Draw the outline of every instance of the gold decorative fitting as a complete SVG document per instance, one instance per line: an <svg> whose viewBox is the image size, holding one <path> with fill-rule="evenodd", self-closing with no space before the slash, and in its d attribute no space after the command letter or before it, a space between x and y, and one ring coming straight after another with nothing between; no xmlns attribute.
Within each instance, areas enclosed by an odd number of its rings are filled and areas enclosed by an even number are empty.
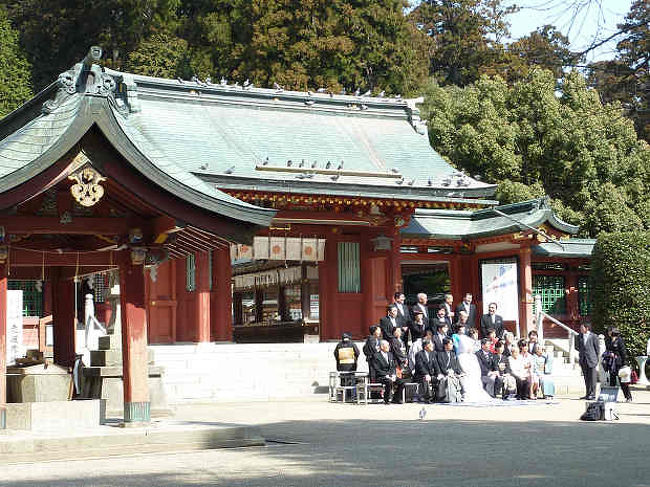
<svg viewBox="0 0 650 487"><path fill-rule="evenodd" d="M70 189L72 195L79 204L85 207L90 207L94 205L101 199L104 194L104 188L98 183L107 180L91 167L87 166L81 170L68 176L69 179L77 182L73 184Z"/></svg>

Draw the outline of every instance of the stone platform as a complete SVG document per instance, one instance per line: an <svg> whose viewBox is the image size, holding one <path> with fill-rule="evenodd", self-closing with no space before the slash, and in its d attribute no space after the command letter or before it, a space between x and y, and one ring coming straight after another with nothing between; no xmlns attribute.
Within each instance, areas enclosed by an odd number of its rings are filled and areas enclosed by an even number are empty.
<svg viewBox="0 0 650 487"><path fill-rule="evenodd" d="M184 421L162 420L143 426L123 428L116 424L84 429L75 429L64 432L35 432L3 430L0 434L0 465L21 462L32 462L40 458L50 460L76 459L76 460L159 452L174 452L250 446L262 446L266 444L258 427L221 424L202 421Z"/></svg>

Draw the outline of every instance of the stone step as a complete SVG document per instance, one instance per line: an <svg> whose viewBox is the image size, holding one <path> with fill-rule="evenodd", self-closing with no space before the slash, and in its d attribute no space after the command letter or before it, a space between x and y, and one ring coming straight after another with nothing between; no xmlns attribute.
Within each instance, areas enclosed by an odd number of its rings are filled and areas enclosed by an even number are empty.
<svg viewBox="0 0 650 487"><path fill-rule="evenodd" d="M98 338L98 350L103 351L101 350L121 349L122 345L122 336L119 334L114 334L112 335L108 335L102 336Z"/></svg>
<svg viewBox="0 0 650 487"><path fill-rule="evenodd" d="M103 367L122 366L122 350L118 349L112 349L110 350L96 350L90 351L90 366ZM154 359L154 354L152 350L148 348L148 363L153 365Z"/></svg>

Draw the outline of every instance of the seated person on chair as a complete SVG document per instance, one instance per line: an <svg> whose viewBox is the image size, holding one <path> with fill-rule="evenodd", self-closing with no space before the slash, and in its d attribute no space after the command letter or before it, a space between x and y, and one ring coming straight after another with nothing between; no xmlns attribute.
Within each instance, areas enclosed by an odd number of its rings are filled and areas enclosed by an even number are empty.
<svg viewBox="0 0 650 487"><path fill-rule="evenodd" d="M351 340L351 335L347 332L342 334L342 340L337 345L334 351L337 367L337 371L342 372L341 377L341 385L347 386L349 385L353 385L354 381L349 379L354 378L354 373L357 369L357 361L360 354L358 347Z"/></svg>
<svg viewBox="0 0 650 487"><path fill-rule="evenodd" d="M481 381L486 392L492 397L496 397L496 395L502 388L502 382L499 374L498 367L495 357L490 351L491 339L488 337L481 340L481 350L477 351L476 354L481 370Z"/></svg>
<svg viewBox="0 0 650 487"><path fill-rule="evenodd" d="M438 384L436 397L439 402L455 402L460 401L461 393L460 377L462 372L455 353L453 349L453 344L450 338L443 339L443 351L436 352L436 358L438 366Z"/></svg>
<svg viewBox="0 0 650 487"><path fill-rule="evenodd" d="M502 383L502 387L500 391L495 390L495 394L502 393L503 399L514 399L516 396L517 388L516 379L511 375L509 365L509 358L504 353L504 346L505 348L504 341L500 340L495 344L494 360L497 366L497 370Z"/></svg>
<svg viewBox="0 0 650 487"><path fill-rule="evenodd" d="M508 363L511 375L515 378L517 385L517 395L518 399L528 399L531 385L530 368L530 362L526 360L522 355L520 347L513 346L511 350L511 355L508 360ZM526 344L521 348L526 349Z"/></svg>
<svg viewBox="0 0 650 487"><path fill-rule="evenodd" d="M541 391L542 398L552 398L555 394L555 387L552 375L552 355L545 353L545 348L538 344L534 348L533 356L534 362L534 379L537 384L537 388Z"/></svg>
<svg viewBox="0 0 650 487"><path fill-rule="evenodd" d="M423 349L416 354L415 359L415 381L419 384L422 401L426 403L434 401L435 394L434 394L437 383L437 377L439 373L437 360L432 342L428 340L423 340Z"/></svg>
<svg viewBox="0 0 650 487"><path fill-rule="evenodd" d="M390 351L390 347L389 342L382 340L380 344L380 351L375 353L372 360L375 373L375 380L384 385L384 403L389 404L393 396L393 386L397 385L396 395L393 402L398 403L402 403L401 399L402 395L403 383L402 379L397 378L396 371L396 362Z"/></svg>

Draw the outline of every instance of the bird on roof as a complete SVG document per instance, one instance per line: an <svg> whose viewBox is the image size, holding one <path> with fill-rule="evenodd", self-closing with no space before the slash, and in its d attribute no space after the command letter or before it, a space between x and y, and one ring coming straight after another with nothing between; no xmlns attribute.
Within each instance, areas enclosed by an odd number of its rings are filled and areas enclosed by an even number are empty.
<svg viewBox="0 0 650 487"><path fill-rule="evenodd" d="M403 176L398 180L395 182L400 185L404 183L404 179L405 180Z"/></svg>
<svg viewBox="0 0 650 487"><path fill-rule="evenodd" d="M396 100L400 100L402 96L401 94L397 94L395 97Z"/></svg>
<svg viewBox="0 0 650 487"><path fill-rule="evenodd" d="M356 97L360 96L361 90L358 88L356 91L355 89L354 96L358 96Z"/></svg>
<svg viewBox="0 0 650 487"><path fill-rule="evenodd" d="M414 186L413 185L415 181L415 179L411 179L407 184L410 186Z"/></svg>
<svg viewBox="0 0 650 487"><path fill-rule="evenodd" d="M344 161L342 160L341 160L337 168L337 170L342 170L344 165Z"/></svg>
<svg viewBox="0 0 650 487"><path fill-rule="evenodd" d="M428 181L428 186L432 186L433 185L433 181L432 178L429 178Z"/></svg>
<svg viewBox="0 0 650 487"><path fill-rule="evenodd" d="M367 110L368 108L369 107L365 104L361 104L359 108L361 109L359 110Z"/></svg>
<svg viewBox="0 0 650 487"><path fill-rule="evenodd" d="M311 165L311 167L312 169L316 167L317 165L317 161L314 161Z"/></svg>
<svg viewBox="0 0 650 487"><path fill-rule="evenodd" d="M399 170L397 168L393 167L392 169L391 167L391 172L395 173L396 174L400 173L399 172Z"/></svg>
<svg viewBox="0 0 650 487"><path fill-rule="evenodd" d="M224 77L223 76L220 80L220 85L224 86L228 84L228 80Z"/></svg>
<svg viewBox="0 0 650 487"><path fill-rule="evenodd" d="M287 167L291 167L293 163L292 164L292 160L288 160L287 163Z"/></svg>
<svg viewBox="0 0 650 487"><path fill-rule="evenodd" d="M178 77L177 76L177 81L181 84L185 83L184 82L182 78Z"/></svg>
<svg viewBox="0 0 650 487"><path fill-rule="evenodd" d="M339 93L341 95L346 95L346 89L344 88L343 87Z"/></svg>
<svg viewBox="0 0 650 487"><path fill-rule="evenodd" d="M277 91L275 92L281 92L283 91L283 87L276 82L274 82L273 84L273 88Z"/></svg>
<svg viewBox="0 0 650 487"><path fill-rule="evenodd" d="M445 178L442 182L442 185L445 186L449 186L451 183L451 178L447 177L449 178Z"/></svg>
<svg viewBox="0 0 650 487"><path fill-rule="evenodd" d="M301 162L300 162L298 167L302 168L303 167L305 166L305 160L303 159L302 158Z"/></svg>
<svg viewBox="0 0 650 487"><path fill-rule="evenodd" d="M191 78L191 81L197 84L201 84L199 82L199 78L195 75L194 74Z"/></svg>
<svg viewBox="0 0 650 487"><path fill-rule="evenodd" d="M372 90L368 90L360 96L364 97L368 97L371 96L372 92Z"/></svg>
<svg viewBox="0 0 650 487"><path fill-rule="evenodd" d="M306 104L304 105L311 106L315 105L316 102L313 100L306 100L304 103Z"/></svg>
<svg viewBox="0 0 650 487"><path fill-rule="evenodd" d="M211 77L208 76L205 80L205 82L207 85L211 85L212 83Z"/></svg>
<svg viewBox="0 0 650 487"><path fill-rule="evenodd" d="M331 161L328 161L326 164L325 169L330 169L331 167Z"/></svg>
<svg viewBox="0 0 650 487"><path fill-rule="evenodd" d="M339 179L340 175L336 174L337 175L334 175L330 178L334 181L337 181Z"/></svg>
<svg viewBox="0 0 650 487"><path fill-rule="evenodd" d="M263 167L264 166L268 165L270 161L269 162L269 157L267 156L262 163Z"/></svg>
<svg viewBox="0 0 650 487"><path fill-rule="evenodd" d="M249 79L246 79L243 84L244 87L248 87L251 83Z"/></svg>
<svg viewBox="0 0 650 487"><path fill-rule="evenodd" d="M208 165L209 164L205 163L201 165L200 168L202 170L207 170L208 166Z"/></svg>
<svg viewBox="0 0 650 487"><path fill-rule="evenodd" d="M382 98L385 96L385 91L382 90L377 96L377 97Z"/></svg>
<svg viewBox="0 0 650 487"><path fill-rule="evenodd" d="M418 416L420 420L424 420L426 416L427 412L424 406L423 406L421 410L419 412Z"/></svg>
<svg viewBox="0 0 650 487"><path fill-rule="evenodd" d="M224 172L226 174L232 174L235 168L235 165L230 166L232 167L227 168Z"/></svg>
<svg viewBox="0 0 650 487"><path fill-rule="evenodd" d="M325 93L327 92L327 88L323 87L321 87L317 89L317 93Z"/></svg>
<svg viewBox="0 0 650 487"><path fill-rule="evenodd" d="M308 96L312 96L313 94L313 92L309 90L307 92Z"/></svg>

